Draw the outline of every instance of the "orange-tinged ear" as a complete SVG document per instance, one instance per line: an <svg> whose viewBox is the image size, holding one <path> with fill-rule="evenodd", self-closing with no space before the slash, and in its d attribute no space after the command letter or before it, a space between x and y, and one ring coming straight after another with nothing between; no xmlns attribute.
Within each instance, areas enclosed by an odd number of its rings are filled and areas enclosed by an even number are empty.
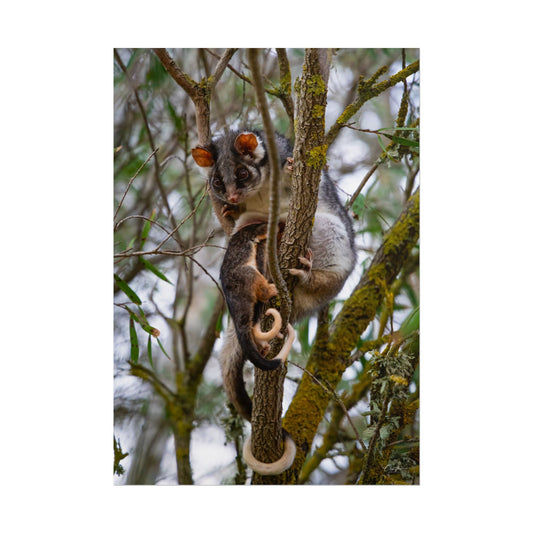
<svg viewBox="0 0 533 533"><path fill-rule="evenodd" d="M249 154L251 155L258 146L258 142L256 136L252 133L241 133L236 139L234 145L236 150L242 155Z"/></svg>
<svg viewBox="0 0 533 533"><path fill-rule="evenodd" d="M214 159L211 153L207 150L201 147L197 147L192 149L192 155L194 159L198 166L203 167L210 167L214 165Z"/></svg>

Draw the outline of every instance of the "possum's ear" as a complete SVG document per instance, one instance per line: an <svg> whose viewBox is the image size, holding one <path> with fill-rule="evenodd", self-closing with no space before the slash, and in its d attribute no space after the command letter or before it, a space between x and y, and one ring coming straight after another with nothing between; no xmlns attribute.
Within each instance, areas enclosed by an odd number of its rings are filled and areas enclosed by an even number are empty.
<svg viewBox="0 0 533 533"><path fill-rule="evenodd" d="M252 154L258 145L257 137L252 133L242 133L237 136L234 144L235 148L239 154L243 155Z"/></svg>
<svg viewBox="0 0 533 533"><path fill-rule="evenodd" d="M244 132L238 135L234 143L234 147L240 155L250 157L257 162L263 158L265 153L261 140L253 133L249 132Z"/></svg>
<svg viewBox="0 0 533 533"><path fill-rule="evenodd" d="M198 146L192 150L192 154L193 158L198 166L203 167L212 167L214 164L214 158L211 152L204 148Z"/></svg>

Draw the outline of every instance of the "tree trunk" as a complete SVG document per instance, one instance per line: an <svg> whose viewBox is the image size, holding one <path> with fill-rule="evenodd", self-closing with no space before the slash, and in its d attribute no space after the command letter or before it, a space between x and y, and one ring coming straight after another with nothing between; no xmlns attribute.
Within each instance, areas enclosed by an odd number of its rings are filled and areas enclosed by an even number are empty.
<svg viewBox="0 0 533 533"><path fill-rule="evenodd" d="M327 95L327 85L329 74L329 54L326 50L308 49L305 57L302 77L297 102L296 141L294 151L294 166L289 213L280 249L280 266L282 271L292 266L297 266L298 259L307 249L317 203L320 177L325 158L325 151L322 144L325 124L325 110ZM252 451L256 459L266 462L272 462L280 458L283 452L282 419L283 382L287 369L270 372L255 370L252 427ZM282 474L278 476L262 476L254 473L252 483L257 484L275 484L286 483L286 477ZM281 343L273 347L273 354L277 354L281 347ZM284 316L284 323L290 317Z"/></svg>

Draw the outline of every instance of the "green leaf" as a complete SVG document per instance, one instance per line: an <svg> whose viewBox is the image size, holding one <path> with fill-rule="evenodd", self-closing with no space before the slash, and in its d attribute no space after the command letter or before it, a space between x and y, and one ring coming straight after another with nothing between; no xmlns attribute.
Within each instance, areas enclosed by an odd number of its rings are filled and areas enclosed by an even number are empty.
<svg viewBox="0 0 533 533"><path fill-rule="evenodd" d="M373 424L372 426L367 427L362 433L361 437L365 440L370 440L373 436L376 430L376 428Z"/></svg>
<svg viewBox="0 0 533 533"><path fill-rule="evenodd" d="M182 117L177 115L177 114L168 97L167 97L165 102L167 110L170 116L177 131L181 132L184 128L184 121Z"/></svg>
<svg viewBox="0 0 533 533"><path fill-rule="evenodd" d="M217 334L220 334L222 332L223 328L223 321L224 313L221 313L218 318L217 321L216 330Z"/></svg>
<svg viewBox="0 0 533 533"><path fill-rule="evenodd" d="M165 350L162 345L158 337L157 339L157 343L158 341L159 346L165 355L169 360L171 359L170 357Z"/></svg>
<svg viewBox="0 0 533 533"><path fill-rule="evenodd" d="M382 412L378 409L373 409L371 410L365 411L361 413L360 412L361 416L376 416L380 414Z"/></svg>
<svg viewBox="0 0 533 533"><path fill-rule="evenodd" d="M130 318L132 318L137 322L139 322L139 318L138 317L128 306L124 305L124 308L129 312L130 316Z"/></svg>
<svg viewBox="0 0 533 533"><path fill-rule="evenodd" d="M385 440L390 436L391 428L389 425L386 425L380 428L380 436L381 440Z"/></svg>
<svg viewBox="0 0 533 533"><path fill-rule="evenodd" d="M150 364L153 369L154 367L152 357L152 349L151 340L152 336L150 335L149 334L148 341L147 349L148 359Z"/></svg>
<svg viewBox="0 0 533 533"><path fill-rule="evenodd" d="M149 261L142 256L139 256L140 261L142 262L147 269L156 275L156 276L172 285L172 282L154 265Z"/></svg>
<svg viewBox="0 0 533 533"><path fill-rule="evenodd" d="M363 194L359 194L356 198L352 206L352 211L358 220L362 217L365 207L365 202L366 198Z"/></svg>
<svg viewBox="0 0 533 533"><path fill-rule="evenodd" d="M140 250L142 250L145 244L150 230L152 225L152 223L155 218L156 211L154 209L151 214L149 218L149 220L145 221L141 234Z"/></svg>
<svg viewBox="0 0 533 533"><path fill-rule="evenodd" d="M377 139L381 147L383 152L388 155L388 152L381 138L381 135L377 135Z"/></svg>
<svg viewBox="0 0 533 533"><path fill-rule="evenodd" d="M298 339L301 345L303 354L307 354L310 352L309 335L309 320L307 319L302 322L297 330L298 334Z"/></svg>
<svg viewBox="0 0 533 533"><path fill-rule="evenodd" d="M134 324L134 319L130 314L129 328L130 336L131 352L130 356L133 363L137 363L139 356L139 348L138 339Z"/></svg>
<svg viewBox="0 0 533 533"><path fill-rule="evenodd" d="M138 321L141 326L149 335L154 335L152 336L157 337L160 335L160 331L156 328L150 325L142 308L138 307L140 315L136 315L135 321ZM129 309L127 310L131 313Z"/></svg>
<svg viewBox="0 0 533 533"><path fill-rule="evenodd" d="M386 137L398 144L401 144L405 146L419 148L419 143L420 142L393 135L386 134L382 134Z"/></svg>
<svg viewBox="0 0 533 533"><path fill-rule="evenodd" d="M407 337L420 328L420 307L419 306L415 307L403 322L400 328L400 333L405 337Z"/></svg>
<svg viewBox="0 0 533 533"><path fill-rule="evenodd" d="M128 297L132 302L139 305L142 303L141 300L133 290L129 287L127 283L122 280L117 274L114 274L114 278L117 285Z"/></svg>
<svg viewBox="0 0 533 533"><path fill-rule="evenodd" d="M381 128L375 131L381 132L386 131L418 131L418 128L416 127L388 127L386 128Z"/></svg>

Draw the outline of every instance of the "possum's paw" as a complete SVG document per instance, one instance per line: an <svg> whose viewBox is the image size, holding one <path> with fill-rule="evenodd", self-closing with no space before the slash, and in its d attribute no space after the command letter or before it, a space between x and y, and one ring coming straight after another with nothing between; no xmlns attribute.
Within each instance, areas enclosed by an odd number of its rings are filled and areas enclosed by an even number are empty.
<svg viewBox="0 0 533 533"><path fill-rule="evenodd" d="M289 269L289 273L293 275L298 277L302 283L309 283L311 278L312 262L313 252L309 248L305 257L299 257L299 262L305 267L301 269L297 269L293 268Z"/></svg>

